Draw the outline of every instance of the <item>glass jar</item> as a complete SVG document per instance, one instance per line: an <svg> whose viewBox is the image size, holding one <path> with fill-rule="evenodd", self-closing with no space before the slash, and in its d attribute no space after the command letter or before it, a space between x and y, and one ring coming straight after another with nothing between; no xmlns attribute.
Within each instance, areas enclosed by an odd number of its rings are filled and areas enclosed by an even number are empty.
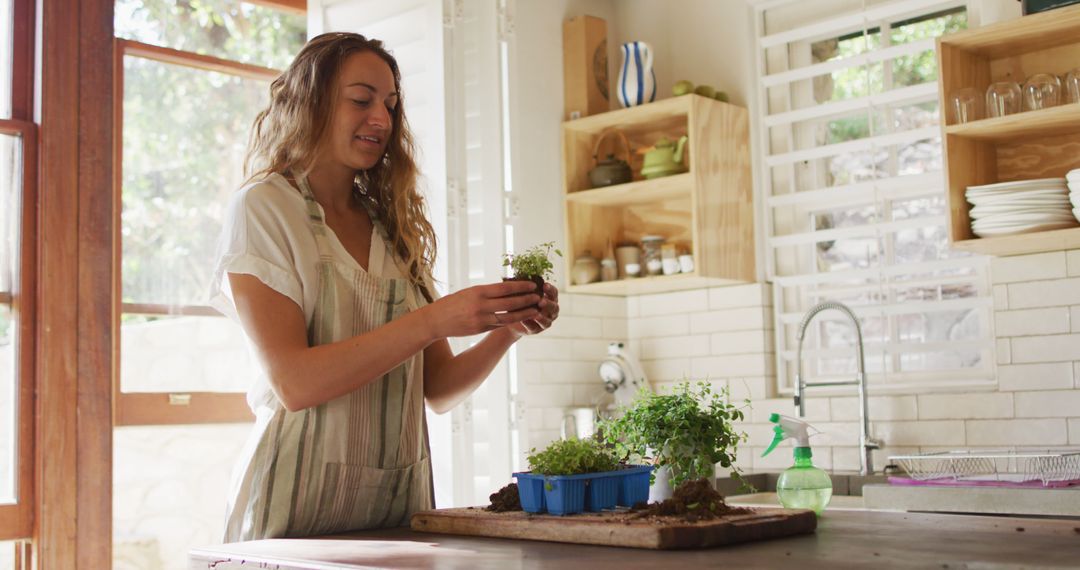
<svg viewBox="0 0 1080 570"><path fill-rule="evenodd" d="M665 240L662 236L648 235L641 238L643 252L643 266L647 275L658 275L662 274L662 246Z"/></svg>

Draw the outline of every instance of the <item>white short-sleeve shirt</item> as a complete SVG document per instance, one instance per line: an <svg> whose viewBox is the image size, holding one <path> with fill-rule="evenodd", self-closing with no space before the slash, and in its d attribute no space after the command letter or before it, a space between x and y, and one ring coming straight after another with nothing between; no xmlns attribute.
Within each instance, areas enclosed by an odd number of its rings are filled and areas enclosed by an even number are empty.
<svg viewBox="0 0 1080 570"><path fill-rule="evenodd" d="M229 273L249 274L254 276L267 286L291 299L302 309L307 327L311 326L318 288L317 268L319 253L311 228L306 202L301 193L278 173L244 187L232 196L227 209L210 290L210 304L227 316L238 322L238 317L228 278ZM379 232L373 230L367 271L370 275L386 278L403 278L404 274L392 255L388 255L386 245ZM279 404L271 389L267 373L260 362L248 392L248 402L254 411L261 406L274 408ZM335 261L352 268L361 267L328 227L327 236Z"/></svg>
<svg viewBox="0 0 1080 570"><path fill-rule="evenodd" d="M317 264L319 255L308 217L307 205L301 193L278 173L244 187L231 198L225 217L210 294L211 305L228 316L237 318L227 273L252 274L269 287L293 300L303 311L307 325L311 324L317 292ZM386 278L400 278L404 276L393 257L388 255L386 245L378 231L372 232L367 273ZM355 268L360 266L328 227L328 238L336 262Z"/></svg>

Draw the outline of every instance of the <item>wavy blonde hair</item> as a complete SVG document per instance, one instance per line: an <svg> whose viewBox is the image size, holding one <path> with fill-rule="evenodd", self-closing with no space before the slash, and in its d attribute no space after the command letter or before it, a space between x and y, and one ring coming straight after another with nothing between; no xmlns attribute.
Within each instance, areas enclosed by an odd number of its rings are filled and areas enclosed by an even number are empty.
<svg viewBox="0 0 1080 570"><path fill-rule="evenodd" d="M436 255L435 231L426 216L424 199L417 190L418 168L414 159L415 144L405 116L400 74L396 60L384 47L382 42L353 33L326 33L311 39L282 74L270 84L270 105L258 114L254 122L244 167L250 181L275 173L285 175L295 172L305 176L314 165L316 155L332 120L332 112L340 95L336 87L342 65L349 55L366 51L374 53L387 63L393 73L395 90L400 94L392 113L393 125L386 152L378 163L370 169L357 171L357 184L369 198L376 215L386 229L391 247L404 264L410 280L430 303L433 297L428 289Z"/></svg>

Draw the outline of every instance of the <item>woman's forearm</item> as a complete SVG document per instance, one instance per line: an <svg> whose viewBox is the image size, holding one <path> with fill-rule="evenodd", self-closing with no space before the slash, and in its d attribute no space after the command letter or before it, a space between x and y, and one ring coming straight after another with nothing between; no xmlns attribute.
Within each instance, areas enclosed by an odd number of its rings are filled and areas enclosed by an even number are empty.
<svg viewBox="0 0 1080 570"><path fill-rule="evenodd" d="M413 312L366 333L333 343L291 350L283 354L264 355L264 361L269 362L271 383L286 408L293 411L318 405L344 395L376 380L426 347L434 340L422 314Z"/></svg>
<svg viewBox="0 0 1080 570"><path fill-rule="evenodd" d="M428 405L437 413L443 413L451 409L467 397L487 378L506 352L521 336L505 327L488 333L480 342L458 355L447 354L437 358L425 358L425 377L424 392Z"/></svg>

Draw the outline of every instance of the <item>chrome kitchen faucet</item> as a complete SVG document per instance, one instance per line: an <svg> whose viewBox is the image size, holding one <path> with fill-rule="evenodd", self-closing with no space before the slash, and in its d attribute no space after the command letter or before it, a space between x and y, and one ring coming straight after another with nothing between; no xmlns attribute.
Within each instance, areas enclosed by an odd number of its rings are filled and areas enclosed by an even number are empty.
<svg viewBox="0 0 1080 570"><path fill-rule="evenodd" d="M805 388L814 387L857 385L859 398L860 430L860 474L865 476L873 473L871 452L875 449L879 449L883 442L873 439L869 435L868 400L867 393L863 341L859 321L849 307L836 301L824 301L813 307L805 314L799 324L797 335L798 347L796 362L797 370L795 378L795 386L794 403L798 410L799 417L805 417L804 392ZM805 333L811 320L819 313L828 309L835 309L845 314L853 323L856 335L856 351L857 375L855 380L850 381L804 383L802 377L802 352Z"/></svg>

